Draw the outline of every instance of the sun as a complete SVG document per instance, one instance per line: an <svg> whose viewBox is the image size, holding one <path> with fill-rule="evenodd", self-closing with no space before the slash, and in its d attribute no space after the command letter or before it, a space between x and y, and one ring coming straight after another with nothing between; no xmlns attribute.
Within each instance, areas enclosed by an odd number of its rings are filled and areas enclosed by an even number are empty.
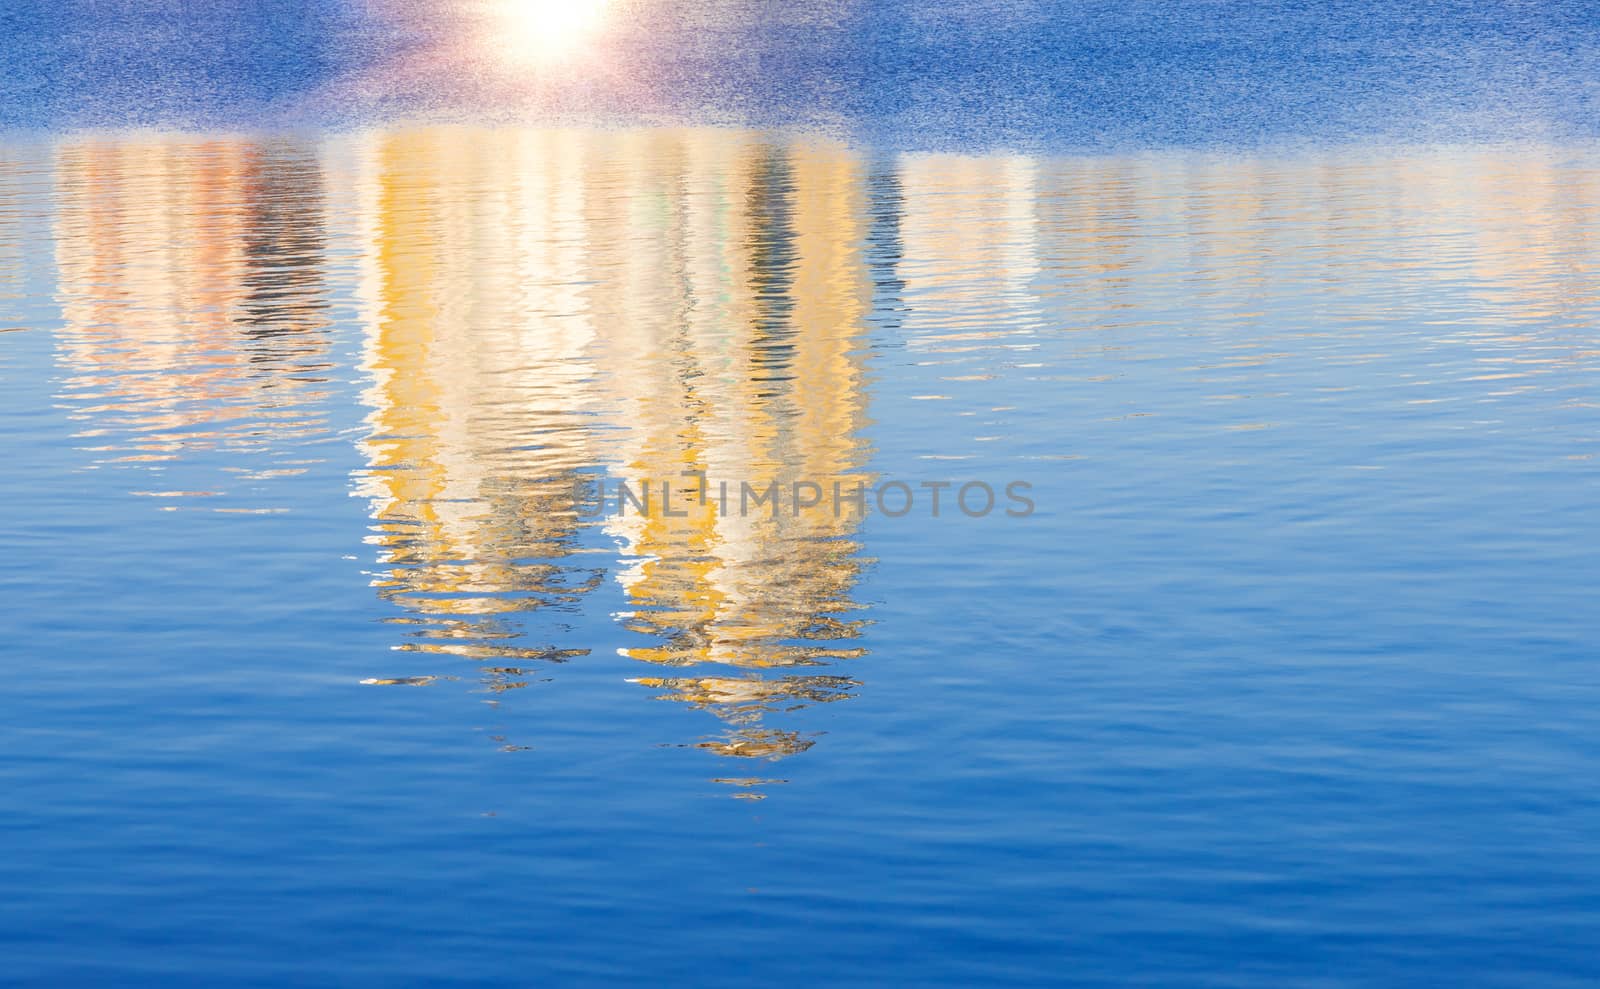
<svg viewBox="0 0 1600 989"><path fill-rule="evenodd" d="M510 61L551 61L571 55L583 47L603 26L611 0L487 0L489 42Z"/></svg>

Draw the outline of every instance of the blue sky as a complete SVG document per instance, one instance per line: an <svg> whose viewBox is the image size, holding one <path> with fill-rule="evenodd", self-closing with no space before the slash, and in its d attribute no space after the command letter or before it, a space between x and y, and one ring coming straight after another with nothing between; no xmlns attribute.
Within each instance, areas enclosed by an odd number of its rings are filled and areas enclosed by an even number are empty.
<svg viewBox="0 0 1600 989"><path fill-rule="evenodd" d="M473 7L469 0L355 3L344 0L218 3L141 2L65 4L20 0L0 13L7 44L0 52L0 127L34 129L141 126L226 127L335 126L411 117L507 118L561 115L834 126L891 142L1088 146L1247 145L1264 142L1388 140L1462 142L1589 139L1598 132L1593 80L1600 79L1600 17L1591 4L1450 2L1410 5L1332 0L1325 3L987 0L955 5L929 0L837 0L798 5L742 0L710 5L679 0L608 0L604 30L587 58L546 67L494 65L465 24Z"/></svg>

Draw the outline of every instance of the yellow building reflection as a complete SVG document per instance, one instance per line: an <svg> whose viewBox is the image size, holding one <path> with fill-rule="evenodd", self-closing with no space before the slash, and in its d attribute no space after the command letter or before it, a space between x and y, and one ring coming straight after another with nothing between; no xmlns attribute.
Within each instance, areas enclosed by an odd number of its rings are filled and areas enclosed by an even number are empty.
<svg viewBox="0 0 1600 989"><path fill-rule="evenodd" d="M621 650L627 657L686 670L684 675L638 678L664 695L718 713L729 733L703 745L723 755L775 757L802 750L811 743L799 733L762 726L765 713L799 704L840 699L857 683L846 676L811 673L822 664L858 656L861 624L849 595L861 569L857 506L835 511L830 485L865 483L863 333L872 298L860 250L865 236L865 173L860 159L841 148L818 143L779 147L744 136L708 132L640 137L659 146L623 149L629 201L653 204L648 215L611 216L619 228L598 240L597 263L616 273L616 290L596 294L594 309L610 324L630 328L609 340L597 358L612 372L619 421L628 423L616 454L622 479L672 483L682 514L613 512L606 525L633 561L619 576L632 606L624 625L654 642ZM780 493L781 510L743 509L743 486ZM796 484L828 489L804 493L823 502L798 512L791 503ZM705 665L727 672L688 670Z"/></svg>
<svg viewBox="0 0 1600 989"><path fill-rule="evenodd" d="M548 132L425 130L364 137L353 150L352 185L360 257L370 435L360 445L370 466L358 478L358 493L369 499L380 567L373 584L405 613L391 621L410 626L401 649L498 661L565 658L574 653L546 643L528 645L515 616L544 607L570 605L600 581L598 568L573 565L578 516L571 492L593 458L590 347L595 333L581 298L588 246L581 182L582 147L574 136ZM501 689L521 684L522 666L491 667L490 678Z"/></svg>
<svg viewBox="0 0 1600 989"><path fill-rule="evenodd" d="M553 643L528 646L519 613L570 606L597 586L604 559L581 551L609 542L627 608L620 621L642 641L621 654L685 674L636 678L664 695L716 713L729 731L705 746L727 756L779 756L810 745L797 731L763 726L768 711L846 696L856 681L817 668L858 654L861 622L848 595L862 568L855 507L741 516L699 498L700 487L864 481L862 335L872 296L859 249L864 232L863 166L843 148L820 145L785 147L734 132L657 131L601 135L564 132L425 130L366 138L354 152L352 199L358 200L371 433L359 491L371 501L380 593L404 609L409 649L495 661L562 656ZM620 511L611 503L588 543L573 492L595 472L655 489L654 511ZM658 501L663 481L674 486L672 515Z"/></svg>

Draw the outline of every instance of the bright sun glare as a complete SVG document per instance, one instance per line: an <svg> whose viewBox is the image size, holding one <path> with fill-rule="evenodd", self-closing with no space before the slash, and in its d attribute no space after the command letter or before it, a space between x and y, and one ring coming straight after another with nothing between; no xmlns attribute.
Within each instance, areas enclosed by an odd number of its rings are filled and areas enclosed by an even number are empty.
<svg viewBox="0 0 1600 989"><path fill-rule="evenodd" d="M570 54L596 33L601 26L611 0L491 0L489 24L492 43L513 60L549 60Z"/></svg>

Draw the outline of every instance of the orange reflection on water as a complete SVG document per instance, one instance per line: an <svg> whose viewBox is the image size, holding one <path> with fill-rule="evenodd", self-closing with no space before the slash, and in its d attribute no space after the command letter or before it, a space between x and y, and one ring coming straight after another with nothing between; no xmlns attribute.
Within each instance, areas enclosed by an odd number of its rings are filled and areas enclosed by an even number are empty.
<svg viewBox="0 0 1600 989"><path fill-rule="evenodd" d="M236 472L248 479L302 469L260 458L326 430L317 406L326 396L326 372L330 368L321 176L314 148L291 142L262 143L237 139L81 139L59 144L54 163L57 197L54 230L58 301L61 309L60 360L69 371L61 395L95 464L139 465L158 473L190 451L218 449L242 456ZM238 478L218 478L221 487Z"/></svg>

